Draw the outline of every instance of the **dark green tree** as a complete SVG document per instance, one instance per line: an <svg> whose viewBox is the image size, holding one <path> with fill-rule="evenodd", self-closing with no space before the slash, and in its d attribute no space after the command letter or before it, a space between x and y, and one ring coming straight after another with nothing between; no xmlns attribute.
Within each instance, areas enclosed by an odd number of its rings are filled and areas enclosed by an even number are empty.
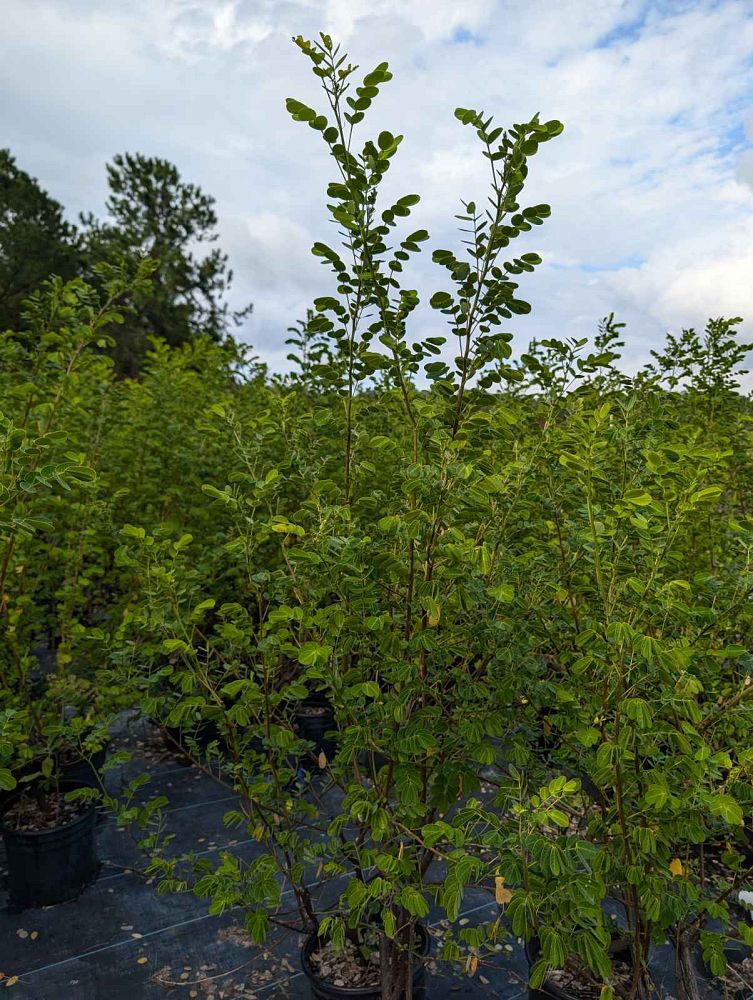
<svg viewBox="0 0 753 1000"><path fill-rule="evenodd" d="M64 220L62 206L45 192L34 178L18 167L14 158L8 149L0 149L0 330L16 329L19 324L23 301L45 280L54 273L67 280L75 274L77 265L76 238L75 228Z"/></svg>
<svg viewBox="0 0 753 1000"><path fill-rule="evenodd" d="M107 167L110 194L106 206L109 218L104 223L90 215L82 216L87 256L92 263L119 257L149 256L159 261L152 286L133 303L135 309L118 334L114 358L120 372L133 375L137 372L151 336L162 337L168 344L178 345L202 333L219 342L251 311L251 305L237 312L231 311L224 298L233 278L225 255L215 244L218 238L214 199L194 184L184 182L175 166L167 160L135 154L118 154Z"/></svg>

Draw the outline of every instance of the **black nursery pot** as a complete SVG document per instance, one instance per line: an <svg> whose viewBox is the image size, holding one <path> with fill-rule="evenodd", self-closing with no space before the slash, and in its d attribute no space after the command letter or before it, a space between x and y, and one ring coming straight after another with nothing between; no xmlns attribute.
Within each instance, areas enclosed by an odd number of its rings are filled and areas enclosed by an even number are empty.
<svg viewBox="0 0 753 1000"><path fill-rule="evenodd" d="M98 867L95 832L96 808L90 804L83 813L68 823L54 829L36 832L16 830L3 824L2 815L0 821L7 859L10 896L13 903L20 906L48 906L74 898L96 878ZM82 785L69 782L61 782L60 791L70 791ZM4 814L18 796L14 796L10 803L5 805Z"/></svg>
<svg viewBox="0 0 753 1000"><path fill-rule="evenodd" d="M700 944L696 943L692 948L689 957L689 975L695 979L700 996L719 997L723 996L733 1000L749 1000L751 993L749 988L730 989L722 985L719 979L710 971L703 957ZM741 940L728 940L724 946L724 955L728 966L742 962L751 956L751 950ZM681 959L679 953L675 949L675 964L676 970L680 965Z"/></svg>
<svg viewBox="0 0 753 1000"><path fill-rule="evenodd" d="M107 747L103 746L92 755L90 759L79 758L66 762L60 763L59 774L61 781L69 782L76 786L99 787L101 770L105 763L107 755Z"/></svg>
<svg viewBox="0 0 753 1000"><path fill-rule="evenodd" d="M200 750L206 751L210 744L216 741L221 751L225 745L221 732L215 722L208 720L202 720L195 728L186 729L185 732L194 738ZM188 755L183 730L179 727L163 725L162 729L170 749L183 755Z"/></svg>
<svg viewBox="0 0 753 1000"><path fill-rule="evenodd" d="M550 980L545 980L540 987L534 988L529 985L528 992L529 1000L573 1000L572 995L568 993ZM525 953L530 969L541 956L541 945L538 938L533 938L525 944ZM611 958L631 963L631 954L629 945L621 945L610 950Z"/></svg>
<svg viewBox="0 0 753 1000"><path fill-rule="evenodd" d="M60 762L57 769L59 781L70 783L71 787L100 787L99 774L106 760L108 749L103 747L88 759L77 758L67 762ZM18 795L18 790L0 792L0 816ZM14 774L17 781L39 769L38 763L33 762Z"/></svg>
<svg viewBox="0 0 753 1000"><path fill-rule="evenodd" d="M332 734L336 728L334 711L326 696L317 692L310 694L299 703L295 711L295 722L297 731L301 738L314 743L313 753L316 757L323 751L329 761L336 754L336 742Z"/></svg>
<svg viewBox="0 0 753 1000"><path fill-rule="evenodd" d="M316 1000L382 1000L382 992L380 987L346 987L336 986L320 978L312 966L310 959L312 954L319 948L320 940L316 933L312 933L306 939L301 949L301 963L303 972L310 985L312 998ZM413 992L414 1000L425 1000L425 965L423 961L415 965L413 973ZM418 955L422 960L429 956L431 948L431 939L425 926L419 923L416 927L416 936L419 947Z"/></svg>
<svg viewBox="0 0 753 1000"><path fill-rule="evenodd" d="M558 728L549 721L549 717L557 711L554 707L544 706L536 710L538 727L534 735L532 743L534 750L538 756L547 759L558 750L561 744L561 735ZM544 726L548 726L548 731Z"/></svg>

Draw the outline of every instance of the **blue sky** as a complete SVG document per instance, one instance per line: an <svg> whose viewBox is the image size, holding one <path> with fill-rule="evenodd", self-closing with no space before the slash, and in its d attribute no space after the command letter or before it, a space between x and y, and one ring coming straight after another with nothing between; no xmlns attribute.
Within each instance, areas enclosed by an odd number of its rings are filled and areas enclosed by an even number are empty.
<svg viewBox="0 0 753 1000"><path fill-rule="evenodd" d="M753 337L753 5L747 0L644 2L621 0L325 0L3 0L3 31L0 37L0 140L74 216L80 211L104 212L105 162L125 150L166 157L216 198L223 243L235 272L234 301L256 303L243 335L273 367L284 367L286 328L303 315L312 298L329 290L328 276L308 251L313 241L332 238L323 196L332 172L317 135L287 118L283 100L290 95L317 105L316 83L290 36L329 30L365 71L386 58L395 74L367 121L367 135L385 127L406 137L390 175L388 194L421 193L412 222L431 231L433 246L457 245L453 216L461 198L481 200L486 186L485 166L469 132L452 119L455 106L484 108L502 125L528 119L534 112L565 122L565 134L545 146L531 165L529 201L552 204L552 220L526 238L525 250L541 251L545 263L521 290L534 311L511 324L519 349L532 337L592 335L600 317L614 310L627 324L626 366L639 365L668 329L703 325L708 316L743 315ZM442 284L426 252L411 281L425 299ZM417 313L418 333L437 322L428 308Z"/></svg>

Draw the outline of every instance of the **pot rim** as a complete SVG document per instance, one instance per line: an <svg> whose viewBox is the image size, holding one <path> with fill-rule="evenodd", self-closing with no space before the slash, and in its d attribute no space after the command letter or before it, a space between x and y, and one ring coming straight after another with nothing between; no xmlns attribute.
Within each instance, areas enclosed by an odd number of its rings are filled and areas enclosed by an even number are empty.
<svg viewBox="0 0 753 1000"><path fill-rule="evenodd" d="M552 1000L574 1000L574 995L556 984L547 976L539 987L536 987L536 991L544 994L552 998ZM540 955L541 947L538 936L534 936L524 942L524 952L530 968Z"/></svg>
<svg viewBox="0 0 753 1000"><path fill-rule="evenodd" d="M5 834L11 834L17 837L36 838L41 838L47 835L57 834L87 820L91 814L95 812L96 806L91 801L80 814L67 822L44 830L19 830L5 823L5 815L15 803L24 793L23 788L18 794L14 791L6 804L0 808L0 833ZM61 781L58 786L62 789L66 786L65 791L71 791L83 787L87 788L92 786L83 785L79 782Z"/></svg>
<svg viewBox="0 0 753 1000"><path fill-rule="evenodd" d="M381 985L352 987L344 986L337 986L314 971L309 960L309 955L315 950L319 937L316 931L312 931L306 936L300 950L301 965L304 976L316 985L331 992L334 997L340 996L345 1000L349 998L369 998L381 992ZM432 940L427 926L422 921L418 921L416 927L424 941L419 957L423 959L427 958L431 953ZM421 967L418 963L414 969L414 977Z"/></svg>

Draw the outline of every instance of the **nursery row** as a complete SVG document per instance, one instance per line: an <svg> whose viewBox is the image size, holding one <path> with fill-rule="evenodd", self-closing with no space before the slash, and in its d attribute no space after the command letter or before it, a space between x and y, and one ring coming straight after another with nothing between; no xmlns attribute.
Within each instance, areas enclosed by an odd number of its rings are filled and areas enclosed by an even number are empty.
<svg viewBox="0 0 753 1000"><path fill-rule="evenodd" d="M669 937L676 945L678 996L695 997L753 942L739 894L753 887L753 568L751 406L737 379L747 348L735 339L736 320L711 320L702 336L671 337L649 366L630 378L620 371L621 326L608 317L591 343L550 339L514 359L502 322L530 308L517 295L519 277L540 262L534 252L503 262L509 243L548 217L548 205L518 206L530 157L563 126L535 120L503 132L480 112L458 109L457 118L476 132L492 173L488 209L463 202L464 252L434 251L448 288L431 297L439 332L411 344L407 330L418 296L400 284L402 266L429 234L394 235L419 198L408 194L377 215L377 192L402 137L383 132L356 152L352 133L390 73L382 63L346 98L355 71L326 36L316 43L297 40L324 86L330 119L291 99L288 110L323 136L339 172L328 193L345 249L314 245L337 284L293 335L295 374L272 377L238 348L199 339L177 350L156 341L139 381L114 379L107 340L154 263L100 267L100 288L54 279L29 301L25 327L0 338L0 785L11 894L20 905L50 904L74 895L95 876L95 807L114 809L121 824L138 826L160 891L196 893L218 914L238 905L252 937L260 941L281 917L283 884L292 890L298 914L283 919L309 936L301 959L320 996L416 997L429 941L424 923L431 904L455 922L467 891L484 889L499 908L498 920L446 934L439 957L476 975L510 933L528 941L532 987L603 998L651 996L651 948ZM109 728L119 713L135 707L240 800L224 819L264 847L250 862L228 853L212 861L176 851L164 834L161 798L145 799L138 777L118 797L104 792L100 776L125 758L107 750ZM310 887L325 878L343 888L320 910ZM339 796L335 817L318 806L322 785ZM458 355L446 354L444 328Z"/></svg>

